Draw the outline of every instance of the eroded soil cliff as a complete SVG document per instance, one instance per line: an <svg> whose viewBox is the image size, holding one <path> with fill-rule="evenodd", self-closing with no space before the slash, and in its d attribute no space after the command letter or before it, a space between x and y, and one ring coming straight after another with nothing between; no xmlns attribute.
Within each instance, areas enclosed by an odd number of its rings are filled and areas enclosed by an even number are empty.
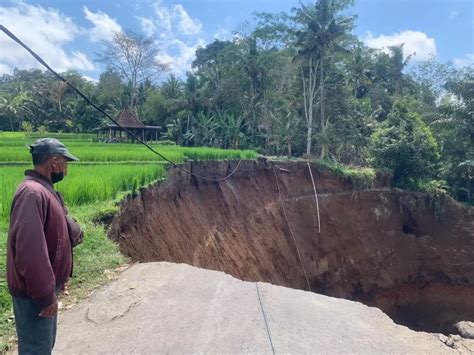
<svg viewBox="0 0 474 355"><path fill-rule="evenodd" d="M118 242L122 251L136 261L168 261L223 271L244 280L269 282L278 285L309 290L327 295L361 301L381 308L397 322L418 330L452 333L454 323L464 320L474 320L474 209L458 204L448 197L433 198L423 194L388 188L388 180L380 176L370 190L357 190L350 181L334 177L328 172L312 167L319 202L320 230L319 234L316 199L307 163L242 162L237 171L231 178L221 182L207 182L174 169L166 181L143 190L136 196L127 198L117 216L112 220L109 236ZM219 163L194 163L187 167L205 175L225 176L238 162Z"/></svg>

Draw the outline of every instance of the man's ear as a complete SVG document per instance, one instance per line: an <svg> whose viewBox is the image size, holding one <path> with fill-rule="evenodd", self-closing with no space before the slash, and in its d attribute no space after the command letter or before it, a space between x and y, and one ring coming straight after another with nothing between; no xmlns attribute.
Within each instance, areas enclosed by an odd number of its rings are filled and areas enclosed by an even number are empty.
<svg viewBox="0 0 474 355"><path fill-rule="evenodd" d="M53 169L54 171L54 168L58 166L58 160L56 156L53 156L51 159L51 166Z"/></svg>

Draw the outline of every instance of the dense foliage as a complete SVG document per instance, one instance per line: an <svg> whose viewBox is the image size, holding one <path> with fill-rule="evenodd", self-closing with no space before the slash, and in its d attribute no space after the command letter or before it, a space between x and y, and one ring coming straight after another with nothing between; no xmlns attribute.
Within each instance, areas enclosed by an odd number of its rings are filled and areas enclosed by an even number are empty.
<svg viewBox="0 0 474 355"><path fill-rule="evenodd" d="M387 119L383 122L378 130L371 136L370 149L369 153L374 166L380 168L389 168L393 173L393 181L396 186L407 187L416 186L416 183L430 178L436 176L437 168L437 163L439 159L438 146L429 128L421 119L420 115L415 112L410 112L405 102L399 101L394 106Z"/></svg>
<svg viewBox="0 0 474 355"><path fill-rule="evenodd" d="M64 73L67 78L85 92L101 107L113 115L127 105L132 107L144 123L161 127L161 139L171 140L182 146L208 146L224 148L253 148L265 154L295 156L312 155L346 164L382 166L393 170L396 183L401 186L420 186L430 181L436 181L436 186L445 188L460 201L473 202L473 119L474 71L472 67L456 68L450 63L438 63L435 58L415 65L411 56L404 54L403 42L381 52L367 47L351 32L356 25L356 16L349 15L351 0L319 0L281 14L257 14L254 28L247 24L229 41L216 40L197 50L192 72L181 78L162 75L160 81L153 77L152 68L144 62L142 67L132 68L138 73L148 73L139 80L131 73L119 71L113 63L121 58L118 52L115 59L110 51L97 54L102 61L110 64L95 84L73 72ZM35 69L17 71L0 79L0 130L86 132L103 124L103 117L50 75ZM152 42L131 31L114 37L116 41L125 39L134 47ZM165 67L161 66L155 74L161 74Z"/></svg>

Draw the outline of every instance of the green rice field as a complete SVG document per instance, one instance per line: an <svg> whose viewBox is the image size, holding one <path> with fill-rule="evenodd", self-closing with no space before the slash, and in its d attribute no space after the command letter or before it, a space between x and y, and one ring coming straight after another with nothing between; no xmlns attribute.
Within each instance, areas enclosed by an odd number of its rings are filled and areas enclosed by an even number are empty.
<svg viewBox="0 0 474 355"><path fill-rule="evenodd" d="M82 135L81 138L73 138L70 134L64 137L57 135L74 155L84 162L107 162L140 161L162 161L163 159L153 153L141 144L113 143L101 143L93 141L93 136ZM247 159L252 159L256 157L256 152L248 150L230 150L202 147L183 147L172 145L151 144L152 147L168 159L176 163L179 163L189 159L196 160ZM30 162L31 158L27 146L35 141L37 137L33 137L27 138L9 134L0 133L0 163L5 162Z"/></svg>
<svg viewBox="0 0 474 355"><path fill-rule="evenodd" d="M80 159L80 163L70 163L69 168L69 174L65 180L57 184L56 188L63 193L67 205L78 205L106 200L115 198L118 192L133 190L165 176L165 167L163 159L153 153L145 147L139 144L116 144L98 143L93 141L93 136L84 134L77 137L71 134L52 134L62 140L70 152ZM11 132L1 132L0 137L0 220L7 220L13 194L16 187L23 178L23 173L31 164L31 156L27 147L39 137L33 136L26 138L23 133ZM182 147L174 145L167 145L153 144L153 148L175 163L194 160L251 159L256 157L256 153L252 151L229 150L201 147Z"/></svg>
<svg viewBox="0 0 474 355"><path fill-rule="evenodd" d="M143 186L155 180L164 178L165 172L165 166L162 164L138 164L134 163L132 164L108 164L78 165L70 164L68 171L68 176L61 182L56 184L56 190L60 191L68 205L78 205L108 200L116 198L118 192L123 191L135 190L139 187ZM7 220L11 204L11 198L17 185L22 179L24 175L24 170L30 166L21 165L19 166L0 166L0 180L3 184L0 188L0 219Z"/></svg>

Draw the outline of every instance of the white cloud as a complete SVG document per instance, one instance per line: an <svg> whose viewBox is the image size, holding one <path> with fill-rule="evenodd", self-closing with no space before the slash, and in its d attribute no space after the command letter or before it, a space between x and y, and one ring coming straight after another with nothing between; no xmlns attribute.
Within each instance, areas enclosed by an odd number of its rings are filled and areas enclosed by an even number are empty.
<svg viewBox="0 0 474 355"><path fill-rule="evenodd" d="M222 40L228 40L232 37L232 33L231 30L221 26L218 26L218 28L216 32L212 35L213 39Z"/></svg>
<svg viewBox="0 0 474 355"><path fill-rule="evenodd" d="M10 74L12 72L12 68L9 66L5 64L0 63L0 75L6 74Z"/></svg>
<svg viewBox="0 0 474 355"><path fill-rule="evenodd" d="M200 33L202 26L201 22L197 19L191 18L184 7L180 3L171 8L163 5L161 0L157 0L153 5L155 18L139 18L142 29L146 32L152 29L154 31L159 33L162 38L167 36L174 32L179 32L179 34L188 36ZM150 27L152 23L153 27Z"/></svg>
<svg viewBox="0 0 474 355"><path fill-rule="evenodd" d="M189 35L193 35L197 34L201 31L202 25L199 20L193 20L188 14L182 5L179 4L174 6L174 14L178 22L179 27L184 34Z"/></svg>
<svg viewBox="0 0 474 355"><path fill-rule="evenodd" d="M169 7L164 5L161 0L156 0L153 4L154 16L146 17L136 17L140 25L143 32L149 36L156 38L157 43L161 49L161 53L157 56L157 60L168 65L171 73L180 76L191 70L191 64L195 57L195 51L199 46L203 46L207 43L203 39L196 36L201 33L202 25L198 19L191 18L184 7L180 4Z"/></svg>
<svg viewBox="0 0 474 355"><path fill-rule="evenodd" d="M99 80L86 75L83 75L82 78L84 78L84 79L93 83L96 84L100 81Z"/></svg>
<svg viewBox="0 0 474 355"><path fill-rule="evenodd" d="M369 31L364 40L365 44L370 47L382 50L387 53L389 53L388 46L399 45L404 43L403 52L405 57L412 54L415 54L411 61L418 61L427 60L437 54L436 46L434 38L429 38L426 33L418 31L404 31L402 32L390 35L381 35L374 37Z"/></svg>
<svg viewBox="0 0 474 355"><path fill-rule="evenodd" d="M466 57L459 58L455 58L453 61L454 64L458 69L469 66L474 66L474 53L470 53L465 56Z"/></svg>
<svg viewBox="0 0 474 355"><path fill-rule="evenodd" d="M151 19L142 17L136 17L137 19L140 23L142 29L146 36L153 37L157 30L157 28L156 26Z"/></svg>
<svg viewBox="0 0 474 355"><path fill-rule="evenodd" d="M182 41L178 39L174 39L170 41L162 53L157 56L157 60L161 62L169 65L170 72L178 76L180 76L191 70L191 64L195 57L195 53L197 48L205 45L205 41L201 38L193 45L189 45Z"/></svg>
<svg viewBox="0 0 474 355"><path fill-rule="evenodd" d="M95 13L91 11L84 5L83 9L86 19L90 21L94 26L93 28L88 30L90 32L89 36L92 42L98 42L103 40L107 41L112 39L114 32L120 32L122 29L120 25L116 21L116 20L111 18L106 14L100 11Z"/></svg>
<svg viewBox="0 0 474 355"><path fill-rule="evenodd" d="M212 35L213 39L224 40L228 40L232 38L233 34L231 28L232 27L231 23L232 19L229 15L224 18L224 24L223 26L219 25L217 31Z"/></svg>
<svg viewBox="0 0 474 355"><path fill-rule="evenodd" d="M64 71L68 69L85 70L94 70L94 65L83 52L76 51L70 53L63 47L74 40L82 31L72 20L55 9L32 5L19 1L14 3L10 7L0 6L0 22L45 60L52 67L58 71ZM24 69L35 68L44 68L27 52L8 37L1 35L0 40L0 73L11 73L14 68Z"/></svg>
<svg viewBox="0 0 474 355"><path fill-rule="evenodd" d="M87 71L91 71L95 69L94 65L92 64L84 53L77 51L73 51L72 54L71 63L73 68L82 68L82 69Z"/></svg>
<svg viewBox="0 0 474 355"><path fill-rule="evenodd" d="M157 19L159 21L156 22L159 28L166 31L166 32L170 32L172 27L171 23L172 21L172 14L169 8L166 7L161 4L161 0L158 0L154 5L155 15L156 13Z"/></svg>

